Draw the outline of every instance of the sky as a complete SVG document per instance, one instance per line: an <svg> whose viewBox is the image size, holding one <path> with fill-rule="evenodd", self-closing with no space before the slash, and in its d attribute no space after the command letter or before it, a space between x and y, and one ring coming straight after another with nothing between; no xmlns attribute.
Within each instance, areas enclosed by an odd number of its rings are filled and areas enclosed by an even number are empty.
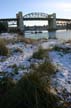
<svg viewBox="0 0 71 108"><path fill-rule="evenodd" d="M22 11L23 13L23 15L33 12L43 12L49 14L56 13L56 17L59 18L67 18L71 19L71 0L0 0L0 18L15 18L16 17L16 13L19 11Z"/></svg>

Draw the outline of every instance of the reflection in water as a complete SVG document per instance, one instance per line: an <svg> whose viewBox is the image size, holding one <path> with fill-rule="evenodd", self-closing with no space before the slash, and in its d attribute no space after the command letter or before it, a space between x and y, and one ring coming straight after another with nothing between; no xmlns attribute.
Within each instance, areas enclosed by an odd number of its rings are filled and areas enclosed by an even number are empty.
<svg viewBox="0 0 71 108"><path fill-rule="evenodd" d="M47 38L45 39L50 38L56 38L60 40L71 40L71 30L59 30L51 32L46 31L42 31L42 33L33 33L35 32L31 33L31 31L29 31L25 32L25 37L28 38L36 39Z"/></svg>
<svg viewBox="0 0 71 108"><path fill-rule="evenodd" d="M42 31L40 34L39 32L35 33L35 31L27 31L26 33L25 31L25 36L26 38L39 39L46 38L47 40L48 36L48 31Z"/></svg>
<svg viewBox="0 0 71 108"><path fill-rule="evenodd" d="M49 39L56 39L56 31L50 32L48 30L48 35Z"/></svg>

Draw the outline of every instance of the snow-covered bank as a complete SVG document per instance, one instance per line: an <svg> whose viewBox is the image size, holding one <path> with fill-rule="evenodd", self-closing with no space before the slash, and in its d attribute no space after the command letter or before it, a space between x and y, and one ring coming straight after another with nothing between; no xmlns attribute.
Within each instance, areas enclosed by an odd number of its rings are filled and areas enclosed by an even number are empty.
<svg viewBox="0 0 71 108"><path fill-rule="evenodd" d="M47 49L52 48L55 46L58 46L56 47L60 48L60 51L58 48L57 52L56 50L53 50L49 51L49 55L51 60L56 67L57 69L57 73L52 76L51 81L51 88L52 90L50 91L54 91L52 92L56 94L65 102L70 102L71 104L71 43L64 43L63 41L63 43L59 41L55 40L54 41L52 40L47 41L49 42L42 43L42 47L46 49L49 48Z"/></svg>
<svg viewBox="0 0 71 108"><path fill-rule="evenodd" d="M31 64L35 62L40 62L39 60L35 60L33 59L29 60L29 59L33 54L40 46L45 49L50 49L48 48L52 49L55 46L57 46L62 49L59 51L57 51L53 50L49 51L49 55L51 60L56 67L58 71L55 75L52 76L51 81L52 87L57 91L58 95L60 96L64 95L63 94L64 91L67 97L67 98L71 99L71 94L70 96L71 92L71 53L70 48L71 50L71 44L69 43L63 43L57 40L49 40L45 42L41 41L37 43L39 44L27 44L23 42L11 43L7 44L7 46L11 52L9 56L8 57L4 57L0 56L0 73L4 72L5 73L11 77L12 77L17 80L21 78L24 74L25 72L29 72L27 70L29 69L30 65ZM3 34L2 33L1 38L5 38L4 37L8 39L10 36L11 38L15 38L14 37L12 33L12 37L11 36L11 34ZM63 50L61 50L66 48L70 49L69 50L69 52L63 52ZM58 94L62 94L63 95L60 95ZM65 97L64 96L62 97L61 98ZM15 70L15 74L14 72ZM69 92L69 96L68 94Z"/></svg>

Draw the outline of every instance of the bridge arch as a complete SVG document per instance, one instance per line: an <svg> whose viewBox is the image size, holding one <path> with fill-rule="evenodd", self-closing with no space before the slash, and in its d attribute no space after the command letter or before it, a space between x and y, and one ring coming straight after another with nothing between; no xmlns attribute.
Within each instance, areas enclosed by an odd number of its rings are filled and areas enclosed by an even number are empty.
<svg viewBox="0 0 71 108"><path fill-rule="evenodd" d="M48 14L40 12L34 12L24 15L24 18L48 18Z"/></svg>

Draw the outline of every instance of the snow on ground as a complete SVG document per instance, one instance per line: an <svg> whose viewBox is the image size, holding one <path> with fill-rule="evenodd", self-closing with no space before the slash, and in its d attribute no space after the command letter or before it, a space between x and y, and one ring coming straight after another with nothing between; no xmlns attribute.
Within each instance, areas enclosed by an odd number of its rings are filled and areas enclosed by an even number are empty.
<svg viewBox="0 0 71 108"><path fill-rule="evenodd" d="M11 39L17 37L17 36L16 32L15 34L7 33L1 33L0 36L0 38L7 39Z"/></svg>
<svg viewBox="0 0 71 108"><path fill-rule="evenodd" d="M51 50L50 55L52 58L53 62L57 67L60 72L56 73L56 76L58 80L61 80L62 79L65 84L66 82L68 77L71 76L71 53L60 55L60 53L56 51L52 51ZM62 82L62 84L63 84L63 83Z"/></svg>
<svg viewBox="0 0 71 108"><path fill-rule="evenodd" d="M49 39L48 42L44 42L39 44L43 47L41 48L47 49L48 48L52 48L53 46L61 44L62 42L59 41L54 39Z"/></svg>
<svg viewBox="0 0 71 108"><path fill-rule="evenodd" d="M14 51L14 53L9 56L11 57L5 58L5 61L1 61L2 57L0 55L0 72L5 72L12 73L13 71L12 67L10 66L13 66L15 63L18 68L19 68L18 70L18 74L14 75L13 78L16 79L20 79L25 72L27 72L28 67L29 69L30 63L29 59L32 55L34 51L35 52L38 48L40 46L42 46L44 49L51 48L56 45L58 45L63 48L69 47L70 49L71 47L71 45L69 43L63 44L59 41L57 40L49 40L46 42L38 42L40 43L36 45L21 43L21 42L13 44L11 43L7 45L8 48L12 50L16 49L14 48L18 48L22 49L22 53L15 53ZM60 93L64 90L68 92L69 93L71 93L71 52L67 53L60 52L56 51L50 51L49 54L53 63L54 63L58 70L58 72L54 75L53 75L51 80L52 80L51 82L53 87L57 89L58 93ZM8 37L12 38L17 35L15 34L16 35L6 34L1 34L0 38L10 38ZM19 67L23 67L23 66L27 68L25 69L24 70ZM30 61L35 62L37 61L33 59Z"/></svg>
<svg viewBox="0 0 71 108"><path fill-rule="evenodd" d="M56 91L58 96L62 99L64 99L66 101L70 101L71 103L71 44L69 43L63 43L56 40L52 41L54 40L48 40L50 41L41 44L44 49L51 48L54 46L57 46L61 48L65 48L63 49L68 48L70 51L66 53L65 53L61 51L50 51L49 54L51 59L53 63L56 67L58 71L57 73L52 76L51 80L51 84L52 88L51 86L52 90L54 87Z"/></svg>
<svg viewBox="0 0 71 108"><path fill-rule="evenodd" d="M24 73L25 72L27 71L20 68L23 67L21 68L26 68L26 69L30 67L30 63L29 59L32 55L35 50L36 52L36 48L37 49L35 45L34 46L30 44L27 44L23 42L17 42L13 44L11 43L7 44L7 46L11 52L10 56L8 57L6 57L0 56L0 73L4 72L5 73L9 74L13 73L14 69L13 69L13 65L17 66L15 67L14 68L18 67L16 68L18 68L18 74L15 75L14 73L13 78L19 79L20 76L21 78ZM2 33L0 36L0 38L11 39L15 38L16 35L17 37L17 34ZM19 49L23 52L15 52L15 49Z"/></svg>
<svg viewBox="0 0 71 108"><path fill-rule="evenodd" d="M10 57L6 58L6 60L2 62L0 62L0 72L7 72L12 73L13 70L12 67L15 63L17 67L18 67L22 66L26 68L30 67L30 62L28 60L32 55L33 53L36 49L36 47L31 45L27 45L26 48L23 43L18 43L13 45L11 44L7 45L8 48L13 49L17 48L21 48L23 52L21 53L17 53L19 52L15 53L15 51ZM21 72L18 73L20 74L18 74L16 79L18 79ZM23 76L23 73L22 74ZM15 77L16 77L16 76L15 75Z"/></svg>
<svg viewBox="0 0 71 108"><path fill-rule="evenodd" d="M65 100L69 98L70 96L70 103L71 101L71 53L69 53L61 55L60 52L54 51L52 51L49 53L53 62L56 66L58 70L58 72L54 75L53 76L51 80L51 81L53 88L55 88L56 89L58 94L60 93L59 97L60 96L61 97L61 93L63 95L65 91L66 98L65 99ZM65 96L62 97L63 99L64 97ZM67 95L68 94L70 95Z"/></svg>

